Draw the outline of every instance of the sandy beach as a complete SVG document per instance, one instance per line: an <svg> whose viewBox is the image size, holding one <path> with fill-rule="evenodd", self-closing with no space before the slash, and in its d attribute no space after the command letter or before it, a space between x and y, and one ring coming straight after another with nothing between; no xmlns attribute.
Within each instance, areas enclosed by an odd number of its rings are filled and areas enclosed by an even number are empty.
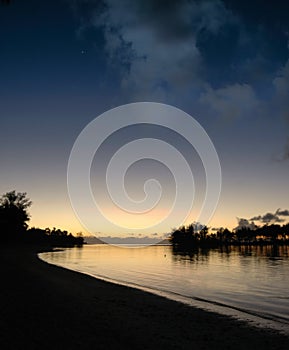
<svg viewBox="0 0 289 350"><path fill-rule="evenodd" d="M95 278L45 263L37 257L37 252L41 251L41 247L1 247L0 263L1 275L0 304L1 315L0 322L0 337L1 349L163 349L274 349L289 349L289 338L267 329L256 328L240 321L194 308L141 291L95 279Z"/></svg>

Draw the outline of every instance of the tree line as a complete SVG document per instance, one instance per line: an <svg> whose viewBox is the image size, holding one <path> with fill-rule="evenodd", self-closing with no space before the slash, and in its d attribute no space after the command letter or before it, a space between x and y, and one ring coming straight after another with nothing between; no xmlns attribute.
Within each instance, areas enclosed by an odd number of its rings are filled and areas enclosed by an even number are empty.
<svg viewBox="0 0 289 350"><path fill-rule="evenodd" d="M283 225L275 224L266 224L261 227L242 227L232 231L226 228L221 228L210 234L208 226L203 226L197 223L193 223L186 226L182 226L172 231L169 238L172 245L186 248L209 247L217 247L235 245L289 245L289 223ZM25 192L10 191L0 197L0 243L17 242L47 244L60 247L67 246L81 245L85 242L80 233L76 237L67 231L54 228L47 228L43 229L34 227L29 228L28 224L30 217L28 210L32 203Z"/></svg>
<svg viewBox="0 0 289 350"><path fill-rule="evenodd" d="M214 233L209 233L209 229L206 225L199 229L195 229L200 225L192 224L186 226L182 226L177 229L173 230L170 236L170 240L173 245L183 247L217 247L233 245L237 246L240 245L289 245L289 223L283 225L275 224L266 224L261 227L250 228L248 227L242 227L232 231L226 228L221 228Z"/></svg>
<svg viewBox="0 0 289 350"><path fill-rule="evenodd" d="M0 239L0 243L24 243L47 244L52 246L67 247L67 246L82 245L84 241L80 234L76 237L67 231L58 229L54 227L53 229L47 228L43 229L34 227L29 228L28 224L30 217L28 210L32 203L25 192L10 191L0 197L0 230L1 234Z"/></svg>

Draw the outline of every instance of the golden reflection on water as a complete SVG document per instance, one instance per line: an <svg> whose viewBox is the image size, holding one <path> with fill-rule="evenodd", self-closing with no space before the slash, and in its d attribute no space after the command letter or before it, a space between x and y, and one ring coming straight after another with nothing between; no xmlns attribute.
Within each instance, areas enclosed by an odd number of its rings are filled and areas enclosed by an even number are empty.
<svg viewBox="0 0 289 350"><path fill-rule="evenodd" d="M74 248L56 252L41 254L44 260L72 269L132 285L136 285L177 294L190 298L200 298L211 302L215 302L259 314L276 319L289 321L289 298L288 294L289 274L289 246L274 247L268 246L254 246L230 247L212 250L181 251L170 246L152 246L134 249L117 247L108 245L88 245L81 248Z"/></svg>

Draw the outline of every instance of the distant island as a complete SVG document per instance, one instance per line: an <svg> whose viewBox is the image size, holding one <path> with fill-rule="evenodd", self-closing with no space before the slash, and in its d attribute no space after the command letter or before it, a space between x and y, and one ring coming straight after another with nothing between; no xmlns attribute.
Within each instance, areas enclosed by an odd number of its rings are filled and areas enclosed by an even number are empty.
<svg viewBox="0 0 289 350"><path fill-rule="evenodd" d="M216 231L216 233L209 233L209 229L207 226L203 226L199 231L194 228L199 225L191 224L187 226L183 226L173 231L170 237L170 240L173 245L182 248L196 248L200 247L209 248L215 248L225 246L257 245L261 246L268 245L289 245L289 223L283 225L275 224L270 225L266 224L260 227L256 227L253 229L249 227L240 227L232 232L226 228L222 228Z"/></svg>

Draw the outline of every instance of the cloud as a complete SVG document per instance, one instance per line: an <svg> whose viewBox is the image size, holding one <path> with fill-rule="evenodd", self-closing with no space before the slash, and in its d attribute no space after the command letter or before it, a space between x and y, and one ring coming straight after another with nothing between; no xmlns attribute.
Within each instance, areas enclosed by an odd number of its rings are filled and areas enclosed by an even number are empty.
<svg viewBox="0 0 289 350"><path fill-rule="evenodd" d="M254 223L255 222L250 222L250 221L244 218L238 218L237 216L238 226L233 229L236 230L237 230L245 228L251 229L255 229L256 227Z"/></svg>
<svg viewBox="0 0 289 350"><path fill-rule="evenodd" d="M255 93L253 89L250 85L246 84L239 84L237 83L226 87L213 90L211 87L206 92L201 94L200 98L200 102L208 106L219 116L226 120L237 119L248 115L251 115L253 111L257 109L259 103Z"/></svg>
<svg viewBox="0 0 289 350"><path fill-rule="evenodd" d="M254 221L258 221L262 220L262 216L260 215L256 216L255 216L250 219L250 220Z"/></svg>
<svg viewBox="0 0 289 350"><path fill-rule="evenodd" d="M289 216L289 210L285 209L285 210L278 209L276 213L280 216Z"/></svg>
<svg viewBox="0 0 289 350"><path fill-rule="evenodd" d="M122 67L122 74L121 85L123 90L128 91L136 98L143 98L147 96L152 96L158 99L164 99L168 94L176 91L180 92L190 87L191 90L203 88L204 83L203 73L204 69L201 53L197 46L197 37L203 33L217 34L225 23L231 20L232 14L226 8L222 1L205 0L200 2L183 0L158 1L152 0L143 1L127 0L120 1L115 0L104 0L105 5L101 14L97 13L91 21L95 26L103 29L105 44L105 50L112 65Z"/></svg>
<svg viewBox="0 0 289 350"><path fill-rule="evenodd" d="M120 237L102 236L104 237L99 237L97 238L104 242L110 244L141 244L139 245L145 244L143 245L150 244L156 244L160 242L161 240L161 238L155 238L147 236L139 237L127 236L129 237Z"/></svg>
<svg viewBox="0 0 289 350"><path fill-rule="evenodd" d="M284 66L280 69L276 76L273 80L273 86L275 90L274 103L274 108L275 106L277 112L289 123L289 59Z"/></svg>
<svg viewBox="0 0 289 350"><path fill-rule="evenodd" d="M245 18L238 15L238 11L229 10L228 2L217 0L170 0L166 1L146 0L104 0L100 1L90 0L73 0L75 12L79 11L82 28L94 27L101 31L102 40L99 44L105 54L106 62L109 66L116 86L121 103L143 100L159 101L182 106L183 104L194 105L194 110L199 111L205 115L218 117L226 121L253 118L275 119L279 121L281 114L289 123L289 61L276 72L281 61L270 56L274 43L266 43L265 31L256 26L248 26ZM289 159L289 142L279 160ZM288 45L286 37L283 45ZM264 90L265 96L261 96ZM85 7L87 11L83 14Z"/></svg>
<svg viewBox="0 0 289 350"><path fill-rule="evenodd" d="M261 215L255 216L250 219L252 221L258 221L265 224L274 223L280 223L285 221L285 219L279 217L289 216L289 210L285 209L286 210L276 209L278 210L274 213L271 213L269 212L263 215Z"/></svg>
<svg viewBox="0 0 289 350"><path fill-rule="evenodd" d="M283 155L282 159L284 160L288 160L289 158L289 140L288 138L286 144L284 148Z"/></svg>
<svg viewBox="0 0 289 350"><path fill-rule="evenodd" d="M273 98L273 105L275 110L275 114L279 114L286 122L289 126L289 59L284 66L279 71L277 75L273 80L273 86L275 90L275 94ZM283 150L281 154L277 159L279 161L285 161L289 159L289 137L288 137Z"/></svg>
<svg viewBox="0 0 289 350"><path fill-rule="evenodd" d="M213 227L212 226L211 231L220 231L224 229L223 227Z"/></svg>
<svg viewBox="0 0 289 350"><path fill-rule="evenodd" d="M278 162L281 162L289 160L289 137L288 137L286 142L285 142L283 150L281 151L279 155L274 157L273 159Z"/></svg>
<svg viewBox="0 0 289 350"><path fill-rule="evenodd" d="M270 213L266 213L266 214L262 216L261 221L264 223L268 223L272 222L274 223L279 222L283 222L284 220L279 218L279 216L275 213L276 214Z"/></svg>

